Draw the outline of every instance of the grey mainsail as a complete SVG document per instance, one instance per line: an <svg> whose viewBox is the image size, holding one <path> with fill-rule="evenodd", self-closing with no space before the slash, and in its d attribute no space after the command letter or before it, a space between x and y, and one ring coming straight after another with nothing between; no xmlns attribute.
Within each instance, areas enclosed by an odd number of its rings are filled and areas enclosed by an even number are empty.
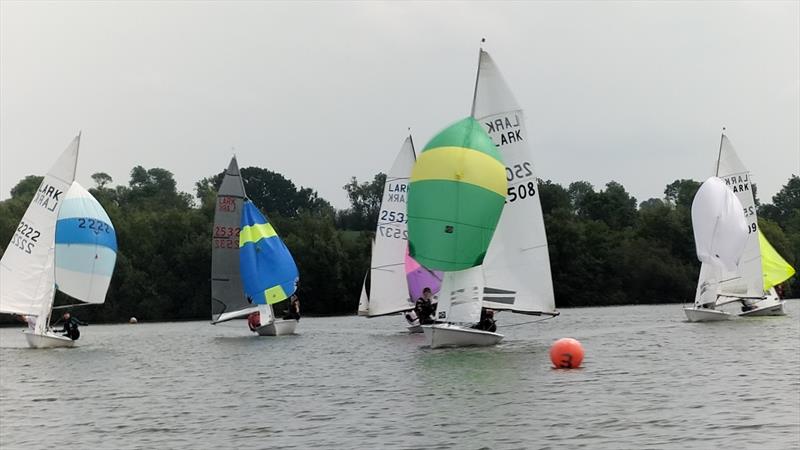
<svg viewBox="0 0 800 450"><path fill-rule="evenodd" d="M231 160L219 189L215 207L215 215L212 233L212 276L211 280L212 292L211 308L212 314L212 324L242 317L258 310L256 305L249 302L244 292L240 275L239 256L239 243L240 221L243 205L243 201L246 195L235 155Z"/></svg>

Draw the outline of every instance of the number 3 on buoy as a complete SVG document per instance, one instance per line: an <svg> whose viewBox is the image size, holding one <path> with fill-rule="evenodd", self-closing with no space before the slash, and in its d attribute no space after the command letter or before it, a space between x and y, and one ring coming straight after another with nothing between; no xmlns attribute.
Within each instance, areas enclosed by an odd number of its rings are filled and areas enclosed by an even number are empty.
<svg viewBox="0 0 800 450"><path fill-rule="evenodd" d="M584 350L580 342L571 338L563 338L556 341L551 347L550 354L551 362L555 368L579 368L584 356Z"/></svg>

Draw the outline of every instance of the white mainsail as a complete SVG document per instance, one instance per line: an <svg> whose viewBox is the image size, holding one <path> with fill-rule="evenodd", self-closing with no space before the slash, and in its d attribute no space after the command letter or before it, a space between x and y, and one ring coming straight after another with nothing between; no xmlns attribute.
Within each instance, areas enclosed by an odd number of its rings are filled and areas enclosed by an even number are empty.
<svg viewBox="0 0 800 450"><path fill-rule="evenodd" d="M480 319L482 304L482 297L484 289L484 273L481 266L477 266L462 271L444 272L442 283L439 293L439 297L436 315L436 320L440 322L467 324L477 323Z"/></svg>
<svg viewBox="0 0 800 450"><path fill-rule="evenodd" d="M55 238L58 215L69 188L74 180L79 149L80 135L78 135L65 150L44 178L15 232L0 262L0 312L7 313L38 316L36 327L36 334L42 334L47 326L56 288L55 269Z"/></svg>
<svg viewBox="0 0 800 450"><path fill-rule="evenodd" d="M555 314L555 304L546 235L533 160L526 131L524 114L495 63L487 52L481 50L472 115L482 124L497 146L505 164L509 187L507 201L483 263L485 278L483 306L494 309L533 314Z"/></svg>
<svg viewBox="0 0 800 450"><path fill-rule="evenodd" d="M405 267L405 256L407 245L407 226L406 203L410 175L416 159L412 140L409 135L402 146L386 178L371 259L370 288L367 315L371 317L396 313L412 309L414 305L409 301Z"/></svg>
<svg viewBox="0 0 800 450"><path fill-rule="evenodd" d="M750 297L762 297L764 293L761 256L758 237L758 229L756 209L752 186L751 175L740 160L728 138L722 134L716 176L723 180L726 186L735 194L742 206L748 228L747 240L741 261L736 272L746 286L746 292L741 292L741 289L724 287L724 291L734 295L740 295Z"/></svg>
<svg viewBox="0 0 800 450"><path fill-rule="evenodd" d="M691 210L692 224L697 256L702 263L695 299L696 306L715 303L722 290L730 291L740 278L736 274L748 239L747 224L740 201L721 179L711 176L701 185L694 198Z"/></svg>
<svg viewBox="0 0 800 450"><path fill-rule="evenodd" d="M211 281L212 323L217 323L245 316L258 310L257 306L247 301L240 274L239 244L240 221L243 208L243 201L246 196L236 157L233 156L226 171L218 192L215 207L214 226L212 232L212 276Z"/></svg>

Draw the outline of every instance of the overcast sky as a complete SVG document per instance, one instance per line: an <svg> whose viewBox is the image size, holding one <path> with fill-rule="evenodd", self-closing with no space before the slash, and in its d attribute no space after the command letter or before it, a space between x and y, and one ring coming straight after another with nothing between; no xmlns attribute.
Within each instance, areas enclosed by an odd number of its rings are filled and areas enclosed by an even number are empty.
<svg viewBox="0 0 800 450"><path fill-rule="evenodd" d="M260 166L281 173L299 185L312 187L339 208L348 206L342 186L354 175L363 180L388 169L410 126L418 149L441 128L469 114L480 37L488 38L484 48L492 54L527 115L527 125L539 177L563 184L585 179L599 189L612 179L621 183L639 200L663 196L664 185L678 178L704 179L712 174L722 125L757 183L761 199L768 201L800 166L800 2L738 2L415 3L136 2L1 2L0 7L0 198L8 198L10 189L26 174L43 174L80 129L83 133L77 180L90 187L93 172L106 171L117 184L127 184L133 166L162 167L174 172L180 189L193 193L194 181L225 169L234 146L241 167Z"/></svg>

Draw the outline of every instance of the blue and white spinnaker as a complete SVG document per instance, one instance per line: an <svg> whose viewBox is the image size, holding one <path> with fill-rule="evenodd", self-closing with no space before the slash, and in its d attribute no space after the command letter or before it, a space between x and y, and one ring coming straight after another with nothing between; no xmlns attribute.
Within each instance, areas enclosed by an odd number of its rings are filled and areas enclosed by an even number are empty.
<svg viewBox="0 0 800 450"><path fill-rule="evenodd" d="M96 199L77 182L73 182L60 209L56 226L55 248L55 278L57 289L80 301L99 304L104 302L116 262L117 244L115 231L108 215Z"/></svg>

